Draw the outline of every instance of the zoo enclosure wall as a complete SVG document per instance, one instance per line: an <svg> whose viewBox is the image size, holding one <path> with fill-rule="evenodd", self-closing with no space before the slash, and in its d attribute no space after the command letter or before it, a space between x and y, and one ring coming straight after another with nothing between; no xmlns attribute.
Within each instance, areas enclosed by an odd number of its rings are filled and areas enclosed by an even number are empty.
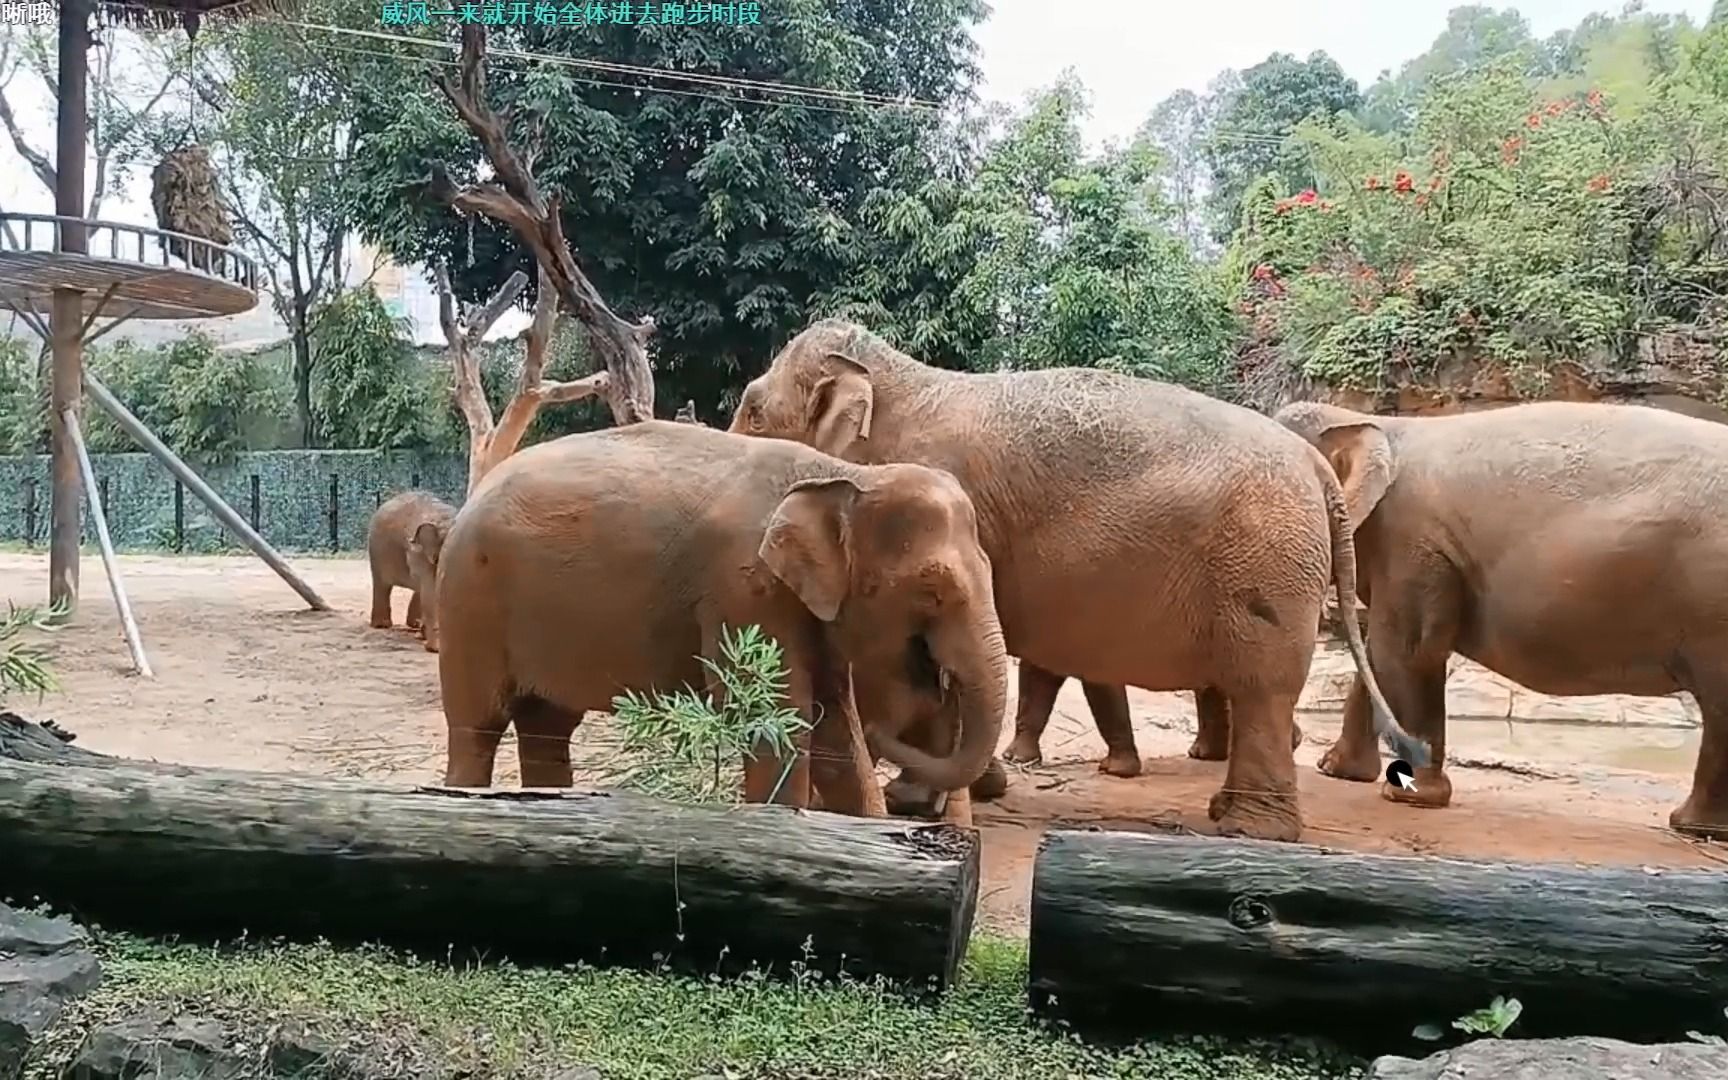
<svg viewBox="0 0 1728 1080"><path fill-rule="evenodd" d="M283 450L247 452L222 465L194 464L205 481L272 545L287 552L354 551L363 550L371 515L382 501L403 490L425 489L459 506L466 489L468 462L460 456L372 450ZM112 540L120 550L207 553L236 550L241 547L200 501L148 453L91 454L92 464ZM44 455L0 456L0 539L33 547L46 544L49 523L49 459ZM83 542L94 544L96 535L90 514L84 514Z"/></svg>

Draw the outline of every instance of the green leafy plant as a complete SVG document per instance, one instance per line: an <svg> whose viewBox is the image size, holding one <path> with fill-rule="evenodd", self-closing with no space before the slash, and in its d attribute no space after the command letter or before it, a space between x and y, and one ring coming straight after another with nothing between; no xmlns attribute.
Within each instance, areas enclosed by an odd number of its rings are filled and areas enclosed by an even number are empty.
<svg viewBox="0 0 1728 1080"><path fill-rule="evenodd" d="M738 802L742 759L763 753L790 759L798 735L809 727L796 711L786 706L787 675L781 646L757 626L747 626L736 632L722 627L719 662L699 657L721 692L717 695L686 690L672 694L631 692L614 699L613 713L622 737L621 768L613 779L622 786L658 797L687 802ZM776 785L785 783L784 771Z"/></svg>
<svg viewBox="0 0 1728 1080"><path fill-rule="evenodd" d="M1522 1005L1518 999L1497 995L1487 1007L1472 1012L1453 1021L1451 1026L1472 1035L1486 1035L1496 1038L1502 1037L1521 1015ZM1422 1024L1413 1030L1412 1036L1427 1041L1436 1041L1443 1037L1444 1031L1436 1024Z"/></svg>
<svg viewBox="0 0 1728 1080"><path fill-rule="evenodd" d="M45 651L32 644L17 639L26 630L47 631L53 629L53 623L69 613L69 605L63 600L44 610L33 606L19 607L8 602L7 616L0 623L0 700L20 691L33 692L39 700L45 692L60 689L57 680L49 666Z"/></svg>

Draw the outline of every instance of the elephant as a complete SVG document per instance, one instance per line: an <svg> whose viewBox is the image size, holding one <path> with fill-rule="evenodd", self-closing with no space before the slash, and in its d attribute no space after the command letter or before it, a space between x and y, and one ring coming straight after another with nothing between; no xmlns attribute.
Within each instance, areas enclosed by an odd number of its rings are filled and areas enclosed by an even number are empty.
<svg viewBox="0 0 1728 1080"><path fill-rule="evenodd" d="M1361 561L1360 594L1368 610L1367 643L1373 670L1399 714L1435 751L1432 767L1415 769L1413 790L1386 783L1381 794L1399 803L1440 808L1451 802L1451 784L1444 771L1447 661L1456 652L1536 692L1554 695L1692 693L1702 712L1701 745L1689 798L1669 818L1676 832L1717 837L1728 835L1728 600L1720 585L1728 573L1728 427L1649 406L1547 401L1437 417L1381 418L1322 403L1289 404L1273 415L1322 451L1341 480ZM1370 782L1381 775L1358 683L1348 698L1341 737L1320 760L1323 773Z"/></svg>
<svg viewBox="0 0 1728 1080"><path fill-rule="evenodd" d="M1060 368L976 374L927 367L854 322L824 318L795 335L744 389L729 426L734 433L806 444L858 464L918 463L953 474L974 502L983 546L994 568L996 602L1009 653L1042 669L1109 686L1133 685L1153 690L1216 689L1230 705L1230 751L1225 781L1207 809L1222 834L1296 841L1302 832L1291 738L1295 704L1305 685L1328 583L1354 597L1355 558L1338 481L1319 452L1271 418L1176 385L1099 370ZM1426 749L1406 734L1376 692L1359 632L1351 634L1351 654L1376 693L1375 725L1401 756L1426 765Z"/></svg>
<svg viewBox="0 0 1728 1080"><path fill-rule="evenodd" d="M489 787L498 743L509 722L516 726L524 787L565 787L572 783L568 741L586 711L608 711L617 694L705 686L704 658L718 664L723 629L755 625L781 645L787 676L786 700L811 727L797 760L759 754L746 767L746 799L806 806L813 781L823 806L843 813L881 812L865 745L941 792L963 790L987 768L999 734L1007 690L1007 659L973 504L953 476L917 465L859 467L806 447L749 439L698 425L654 419L617 429L565 436L519 451L485 476L455 519L445 541L436 583L444 633L438 668L449 737L446 783L453 787ZM953 752L937 759L900 741L902 728L933 712L950 716ZM965 823L969 799L949 797L955 820ZM859 715L871 717L869 733L857 732Z"/></svg>
<svg viewBox="0 0 1728 1080"><path fill-rule="evenodd" d="M378 505L369 525L367 547L372 587L371 627L385 629L393 626L391 604L393 589L402 587L412 592L404 621L409 629L420 631L426 650L438 651L438 624L434 589L441 546L446 532L456 513L455 508L427 491L405 491Z"/></svg>

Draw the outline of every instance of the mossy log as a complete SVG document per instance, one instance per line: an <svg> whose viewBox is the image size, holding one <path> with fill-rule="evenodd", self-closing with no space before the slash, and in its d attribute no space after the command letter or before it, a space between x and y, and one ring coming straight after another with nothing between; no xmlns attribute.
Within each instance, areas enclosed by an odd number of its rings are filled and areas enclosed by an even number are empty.
<svg viewBox="0 0 1728 1080"><path fill-rule="evenodd" d="M977 898L979 855L977 833L946 826L854 818L771 806L690 806L619 793L459 791L139 762L90 753L11 713L0 716L0 895L45 900L58 910L111 929L212 940L249 936L380 943L444 957L452 950L532 964L584 962L734 974L754 967L784 974L796 963L827 973L880 976L913 990L945 989L954 978L969 935Z"/></svg>
<svg viewBox="0 0 1728 1080"><path fill-rule="evenodd" d="M1718 1031L1728 1002L1728 872L1513 865L1360 854L1268 842L1114 832L1056 831L1048 835L1036 859L1031 899L1029 988L1033 1009L1101 1034L1179 1031L1328 1037L1368 1052L1433 1050L1411 1036L1416 1026L1430 1024L1458 1039L1451 1021L1486 1007L1497 995L1518 998L1523 1009L1512 1035L1606 1035L1635 1041L1683 1039L1686 1030Z"/></svg>

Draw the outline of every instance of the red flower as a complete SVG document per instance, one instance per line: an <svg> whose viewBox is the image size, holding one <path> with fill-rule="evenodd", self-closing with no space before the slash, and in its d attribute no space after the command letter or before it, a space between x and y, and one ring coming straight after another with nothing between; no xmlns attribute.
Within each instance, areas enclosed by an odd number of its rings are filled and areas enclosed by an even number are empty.
<svg viewBox="0 0 1728 1080"><path fill-rule="evenodd" d="M1367 190L1378 190L1384 187L1384 181L1377 175L1369 175L1364 183Z"/></svg>
<svg viewBox="0 0 1728 1080"><path fill-rule="evenodd" d="M1255 280L1259 280L1263 281L1270 280L1275 276L1275 272L1269 264L1259 264L1252 270L1252 276Z"/></svg>
<svg viewBox="0 0 1728 1080"><path fill-rule="evenodd" d="M1426 207L1430 201L1429 194L1423 193L1417 195L1414 201L1417 207Z"/></svg>
<svg viewBox="0 0 1728 1080"><path fill-rule="evenodd" d="M1521 137L1513 136L1506 139L1502 145L1502 162L1509 165L1515 163L1519 152L1525 143Z"/></svg>
<svg viewBox="0 0 1728 1080"><path fill-rule="evenodd" d="M1549 116L1558 117L1564 112L1568 104L1558 100L1550 103L1545 110Z"/></svg>
<svg viewBox="0 0 1728 1080"><path fill-rule="evenodd" d="M1599 174L1590 179L1587 183L1587 190L1598 193L1608 191L1610 184L1610 179L1608 175L1604 174Z"/></svg>
<svg viewBox="0 0 1728 1080"><path fill-rule="evenodd" d="M1429 192L1438 191L1441 187L1443 183L1443 179L1440 175L1436 175L1431 178L1429 185Z"/></svg>
<svg viewBox="0 0 1728 1080"><path fill-rule="evenodd" d="M1289 211L1293 205L1292 200L1286 199L1280 199L1274 205L1274 210L1276 214L1283 214Z"/></svg>
<svg viewBox="0 0 1728 1080"><path fill-rule="evenodd" d="M1334 203L1330 200L1322 199L1319 203L1320 209L1324 212L1329 212L1334 209Z"/></svg>
<svg viewBox="0 0 1728 1080"><path fill-rule="evenodd" d="M1586 99L1589 106L1593 109L1600 110L1603 103L1603 96L1600 90L1593 89L1588 92Z"/></svg>
<svg viewBox="0 0 1728 1080"><path fill-rule="evenodd" d="M1526 123L1530 129L1539 129L1542 123L1541 113L1533 112L1527 116Z"/></svg>
<svg viewBox="0 0 1728 1080"><path fill-rule="evenodd" d="M1394 180L1394 191L1401 193L1407 193L1413 190L1413 177L1407 172L1400 170L1396 173Z"/></svg>
<svg viewBox="0 0 1728 1080"><path fill-rule="evenodd" d="M1296 196L1294 201L1298 204L1303 205L1312 205L1316 203L1318 199L1316 191L1310 188L1303 191Z"/></svg>

